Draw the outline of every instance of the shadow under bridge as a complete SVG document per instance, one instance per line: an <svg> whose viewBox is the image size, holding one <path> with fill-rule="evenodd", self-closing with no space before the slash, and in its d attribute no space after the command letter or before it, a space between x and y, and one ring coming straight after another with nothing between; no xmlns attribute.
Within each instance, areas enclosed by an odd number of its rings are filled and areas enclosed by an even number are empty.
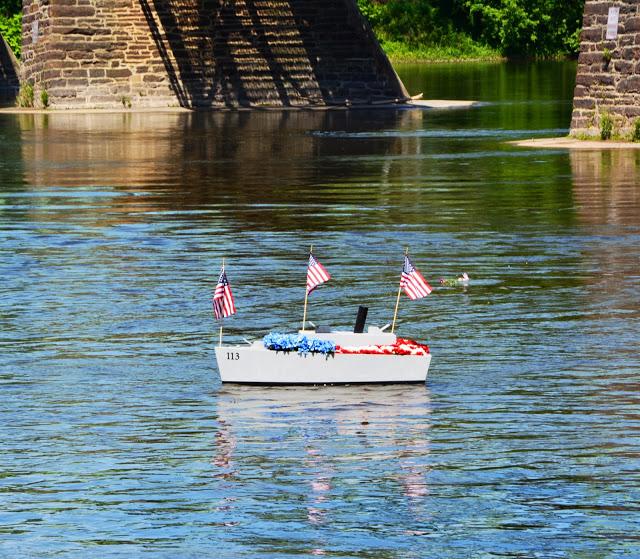
<svg viewBox="0 0 640 559"><path fill-rule="evenodd" d="M139 0L155 43L161 55L173 89L181 105L187 107L300 107L391 102L405 97L404 88L360 13L354 0Z"/></svg>

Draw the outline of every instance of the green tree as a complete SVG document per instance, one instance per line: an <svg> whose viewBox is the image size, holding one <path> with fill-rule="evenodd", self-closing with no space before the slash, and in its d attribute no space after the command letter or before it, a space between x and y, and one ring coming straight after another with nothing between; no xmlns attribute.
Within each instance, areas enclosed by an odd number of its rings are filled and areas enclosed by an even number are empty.
<svg viewBox="0 0 640 559"><path fill-rule="evenodd" d="M5 39L16 55L19 56L21 49L21 31L22 33L21 10L22 4L21 0L0 0L0 33Z"/></svg>
<svg viewBox="0 0 640 559"><path fill-rule="evenodd" d="M545 57L564 54L574 54L578 51L584 0L358 0L361 10L370 21L375 31L383 41L400 41L413 46L457 44L464 44L465 40L488 46L507 56L534 56Z"/></svg>
<svg viewBox="0 0 640 559"><path fill-rule="evenodd" d="M579 46L579 34L584 6L584 0L461 0L462 7L468 11L469 22L472 35L499 49L507 56L522 55L545 56L576 53Z"/></svg>
<svg viewBox="0 0 640 559"><path fill-rule="evenodd" d="M5 11L11 14L20 12L22 8L22 0L0 0L0 11Z"/></svg>

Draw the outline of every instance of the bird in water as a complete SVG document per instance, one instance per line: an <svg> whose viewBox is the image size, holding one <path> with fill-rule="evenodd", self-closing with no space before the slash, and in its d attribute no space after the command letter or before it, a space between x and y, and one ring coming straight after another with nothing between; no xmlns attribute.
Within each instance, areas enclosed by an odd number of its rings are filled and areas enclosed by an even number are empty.
<svg viewBox="0 0 640 559"><path fill-rule="evenodd" d="M441 286L454 287L461 285L465 286L469 284L470 279L467 273L463 272L461 275L456 278L440 278L439 282Z"/></svg>

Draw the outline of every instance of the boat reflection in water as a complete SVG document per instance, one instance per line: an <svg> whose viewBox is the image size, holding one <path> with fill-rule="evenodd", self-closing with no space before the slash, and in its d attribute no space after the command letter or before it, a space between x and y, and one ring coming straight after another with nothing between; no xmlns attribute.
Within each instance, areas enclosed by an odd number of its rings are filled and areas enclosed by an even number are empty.
<svg viewBox="0 0 640 559"><path fill-rule="evenodd" d="M217 401L218 430L213 464L215 476L224 482L224 503L233 503L249 491L253 500L269 502L272 509L277 495L288 495L287 502L300 502L300 509L283 511L283 515L311 527L346 522L350 510L359 510L373 499L382 498L403 501L407 515L407 533L413 533L426 520L425 505L428 495L430 408L429 390L423 386L258 387L226 385L219 390ZM321 546L308 551L324 554Z"/></svg>

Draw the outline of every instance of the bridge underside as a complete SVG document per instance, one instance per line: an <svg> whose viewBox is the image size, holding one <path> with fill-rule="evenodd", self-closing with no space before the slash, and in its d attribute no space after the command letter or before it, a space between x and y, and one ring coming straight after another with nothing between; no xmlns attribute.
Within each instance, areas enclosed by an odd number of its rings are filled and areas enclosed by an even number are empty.
<svg viewBox="0 0 640 559"><path fill-rule="evenodd" d="M380 103L406 98L406 91L358 10L355 0L48 0L25 0L23 31L22 79L35 85L37 99L39 90L47 90L51 105L58 108L131 106L146 107L182 106L196 108L288 106L293 107Z"/></svg>
<svg viewBox="0 0 640 559"><path fill-rule="evenodd" d="M18 72L18 64L9 47L0 35L0 103L11 102L15 99L19 87Z"/></svg>

